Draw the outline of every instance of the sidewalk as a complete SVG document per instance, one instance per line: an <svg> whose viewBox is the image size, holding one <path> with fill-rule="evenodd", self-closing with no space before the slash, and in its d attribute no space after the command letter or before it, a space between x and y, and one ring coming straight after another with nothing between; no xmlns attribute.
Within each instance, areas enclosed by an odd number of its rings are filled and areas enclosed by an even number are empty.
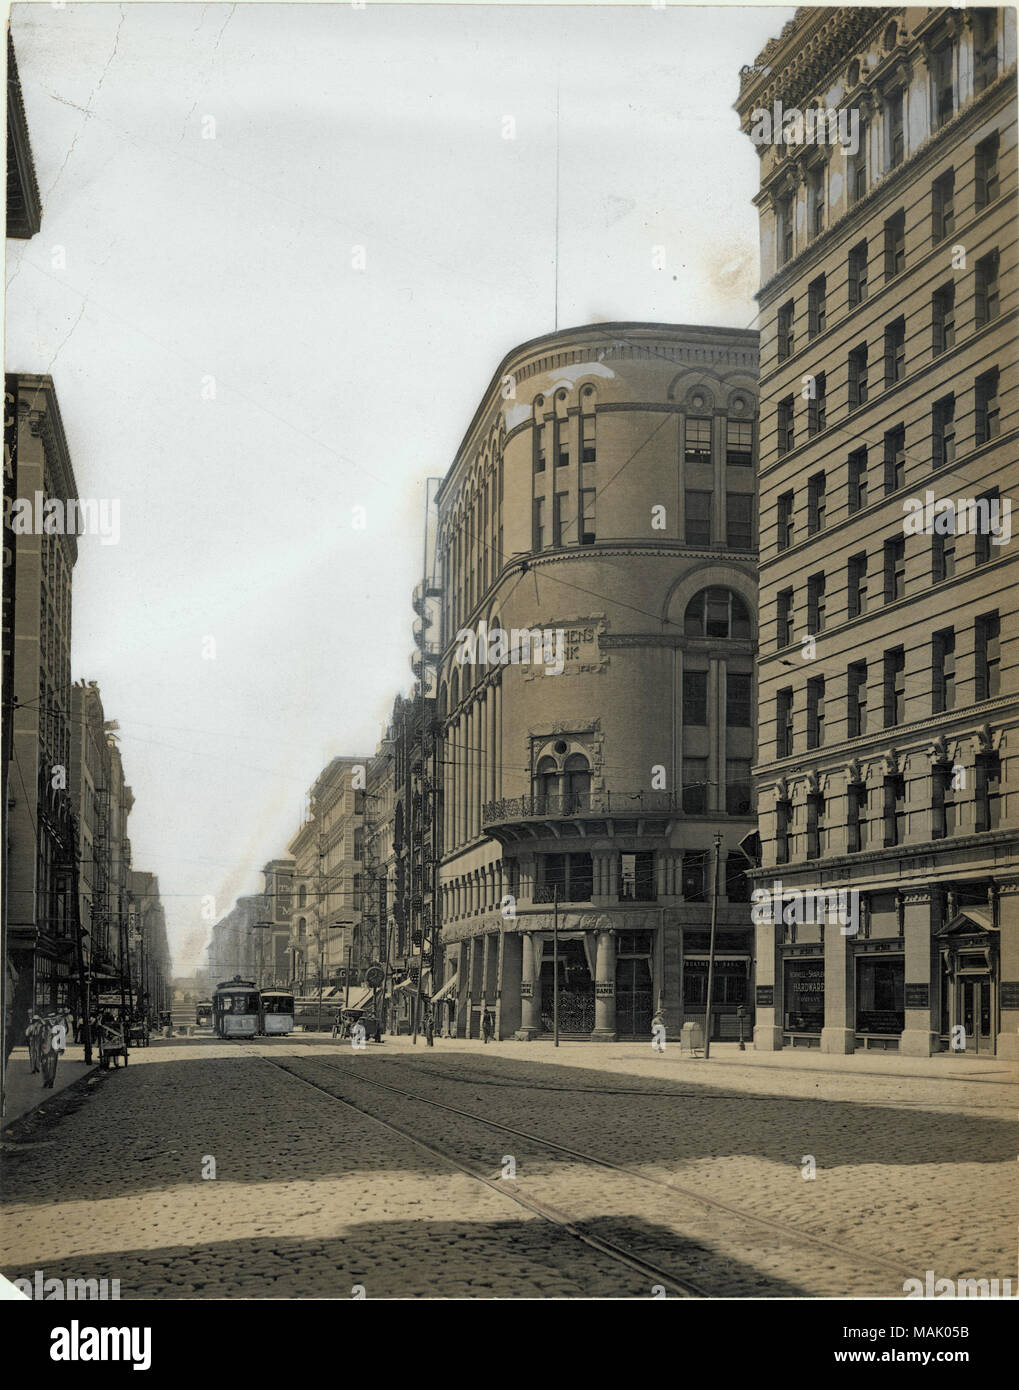
<svg viewBox="0 0 1019 1390"><path fill-rule="evenodd" d="M41 1073L31 1074L27 1046L14 1047L8 1062L6 1073L6 1109L3 1119L4 1127L47 1101L95 1069L95 1064L88 1068L83 1061L83 1046L70 1045L59 1060L53 1088L48 1090L43 1087Z"/></svg>

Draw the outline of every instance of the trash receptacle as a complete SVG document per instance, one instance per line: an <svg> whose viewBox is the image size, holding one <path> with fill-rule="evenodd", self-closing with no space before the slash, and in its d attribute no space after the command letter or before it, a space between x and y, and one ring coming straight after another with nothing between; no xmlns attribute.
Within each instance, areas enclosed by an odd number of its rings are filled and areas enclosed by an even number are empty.
<svg viewBox="0 0 1019 1390"><path fill-rule="evenodd" d="M698 1021L692 1020L683 1023L681 1031L681 1055L696 1055L704 1050L704 1032L702 1024Z"/></svg>

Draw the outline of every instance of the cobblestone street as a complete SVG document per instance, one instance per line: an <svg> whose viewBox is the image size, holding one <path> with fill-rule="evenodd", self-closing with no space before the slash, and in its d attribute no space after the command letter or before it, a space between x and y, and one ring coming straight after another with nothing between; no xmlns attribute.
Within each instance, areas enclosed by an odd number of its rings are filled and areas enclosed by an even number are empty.
<svg viewBox="0 0 1019 1390"><path fill-rule="evenodd" d="M367 1297L651 1297L654 1293L749 1297L900 1296L907 1277L1014 1277L1016 1223L1014 1092L1002 1064L946 1058L916 1063L855 1058L842 1067L787 1056L774 1066L725 1048L708 1063L634 1045L479 1044L441 1041L432 1050L400 1038L366 1050L301 1036L233 1045L202 1038L133 1050L128 1069L96 1075L48 1103L45 1120L22 1119L5 1154L3 1270L7 1277L119 1278L121 1298L350 1298L361 1285Z"/></svg>

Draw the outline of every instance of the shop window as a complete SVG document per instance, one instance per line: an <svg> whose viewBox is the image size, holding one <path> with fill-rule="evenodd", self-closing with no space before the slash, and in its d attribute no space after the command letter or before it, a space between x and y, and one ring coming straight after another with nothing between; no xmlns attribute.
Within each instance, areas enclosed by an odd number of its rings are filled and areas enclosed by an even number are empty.
<svg viewBox="0 0 1019 1390"><path fill-rule="evenodd" d="M784 961L784 1027L786 1031L804 1033L820 1033L824 1025L824 963L822 958L797 958Z"/></svg>
<svg viewBox="0 0 1019 1390"><path fill-rule="evenodd" d="M856 961L856 1031L863 1033L895 1036L904 1030L904 957L882 958L861 955Z"/></svg>

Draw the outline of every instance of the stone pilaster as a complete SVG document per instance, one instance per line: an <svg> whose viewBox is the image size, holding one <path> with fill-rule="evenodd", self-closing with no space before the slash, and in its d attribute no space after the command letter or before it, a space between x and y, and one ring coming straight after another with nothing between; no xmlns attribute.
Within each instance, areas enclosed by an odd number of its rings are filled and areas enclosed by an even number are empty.
<svg viewBox="0 0 1019 1390"><path fill-rule="evenodd" d="M910 1056L928 1056L939 1050L939 1024L937 1018L940 985L938 955L933 942L933 933L941 925L943 906L941 894L935 889L918 885L902 893L905 946L905 1025L900 1041L900 1054Z"/></svg>
<svg viewBox="0 0 1019 1390"><path fill-rule="evenodd" d="M999 992L1000 1004L1000 1031L997 1036L996 1051L998 1056L1010 1060L1019 1060L1019 880L1010 880L998 883L998 922L1000 930Z"/></svg>

